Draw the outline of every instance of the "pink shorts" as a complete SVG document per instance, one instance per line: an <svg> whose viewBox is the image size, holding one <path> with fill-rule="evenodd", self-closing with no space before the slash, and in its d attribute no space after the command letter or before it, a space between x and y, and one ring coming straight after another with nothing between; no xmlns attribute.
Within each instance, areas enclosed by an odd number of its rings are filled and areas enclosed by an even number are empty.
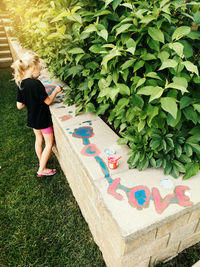
<svg viewBox="0 0 200 267"><path fill-rule="evenodd" d="M50 127L42 129L41 130L42 133L45 134L49 134L53 133L53 128L51 125Z"/></svg>

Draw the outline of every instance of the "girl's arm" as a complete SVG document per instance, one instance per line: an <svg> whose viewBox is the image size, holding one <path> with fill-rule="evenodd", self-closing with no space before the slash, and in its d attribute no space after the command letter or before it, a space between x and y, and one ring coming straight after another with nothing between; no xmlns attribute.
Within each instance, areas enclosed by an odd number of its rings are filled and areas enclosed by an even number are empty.
<svg viewBox="0 0 200 267"><path fill-rule="evenodd" d="M26 107L24 103L18 102L17 103L17 108L20 110Z"/></svg>
<svg viewBox="0 0 200 267"><path fill-rule="evenodd" d="M47 105L50 105L53 101L58 93L62 91L63 90L60 86L56 86L56 87L52 93L52 94L47 97L44 101Z"/></svg>

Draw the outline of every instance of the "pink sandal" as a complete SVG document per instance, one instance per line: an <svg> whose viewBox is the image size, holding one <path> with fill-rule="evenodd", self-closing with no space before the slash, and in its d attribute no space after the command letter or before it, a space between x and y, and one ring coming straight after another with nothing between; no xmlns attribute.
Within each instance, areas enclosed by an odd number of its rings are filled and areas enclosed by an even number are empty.
<svg viewBox="0 0 200 267"><path fill-rule="evenodd" d="M56 173L56 169L53 169L49 172L39 172L41 173L37 172L37 177L40 178L44 176L51 176L55 174Z"/></svg>

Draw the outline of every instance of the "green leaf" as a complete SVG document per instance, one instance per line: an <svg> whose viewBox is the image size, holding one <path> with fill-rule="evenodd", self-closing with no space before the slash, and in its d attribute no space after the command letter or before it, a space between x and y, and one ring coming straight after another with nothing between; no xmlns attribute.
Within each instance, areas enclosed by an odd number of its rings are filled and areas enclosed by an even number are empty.
<svg viewBox="0 0 200 267"><path fill-rule="evenodd" d="M163 52L158 53L158 59L159 57L162 63L168 59L170 55L169 54L169 53L165 51L161 51Z"/></svg>
<svg viewBox="0 0 200 267"><path fill-rule="evenodd" d="M172 169L172 164L168 161L167 160L166 167L164 169L164 174L166 175L170 174L170 173Z"/></svg>
<svg viewBox="0 0 200 267"><path fill-rule="evenodd" d="M82 24L82 19L80 15L75 13L75 14L72 15L67 17L68 20L77 22L81 24Z"/></svg>
<svg viewBox="0 0 200 267"><path fill-rule="evenodd" d="M173 140L169 137L166 137L166 141L167 143L170 148L174 148L174 144ZM171 116L170 113L169 115Z"/></svg>
<svg viewBox="0 0 200 267"><path fill-rule="evenodd" d="M168 0L162 0L160 3L160 8L162 8L170 1Z"/></svg>
<svg viewBox="0 0 200 267"><path fill-rule="evenodd" d="M140 156L140 152L138 151L133 157L133 159L131 156L132 162L131 160L131 165L135 166L134 165L138 162Z"/></svg>
<svg viewBox="0 0 200 267"><path fill-rule="evenodd" d="M151 127L151 123L154 117L156 117L159 113L159 108L157 106L153 106L149 104L147 112L148 112L148 116L147 123L149 127Z"/></svg>
<svg viewBox="0 0 200 267"><path fill-rule="evenodd" d="M100 31L97 31L97 34L101 37L105 39L107 42L108 37L108 33L106 29L104 29Z"/></svg>
<svg viewBox="0 0 200 267"><path fill-rule="evenodd" d="M182 63L186 68L187 70L194 73L198 76L199 76L199 72L197 66L195 66L192 62L188 61L183 62Z"/></svg>
<svg viewBox="0 0 200 267"><path fill-rule="evenodd" d="M177 166L179 171L183 173L185 173L185 168L183 164L179 161L178 160L174 160L173 163Z"/></svg>
<svg viewBox="0 0 200 267"><path fill-rule="evenodd" d="M131 38L126 42L127 50L125 51L132 53L130 54L134 55L136 47L136 42Z"/></svg>
<svg viewBox="0 0 200 267"><path fill-rule="evenodd" d="M167 124L172 127L175 127L179 122L181 118L181 112L182 111L178 110L176 119L174 119L170 113L168 113L167 120Z"/></svg>
<svg viewBox="0 0 200 267"><path fill-rule="evenodd" d="M182 26L178 28L177 28L174 32L172 36L172 40L178 40L184 36L190 33L190 29L191 31L190 27L186 26Z"/></svg>
<svg viewBox="0 0 200 267"><path fill-rule="evenodd" d="M127 60L124 64L121 65L121 69L123 70L128 68L132 66L133 66L133 65L136 60L137 59L129 59L131 60Z"/></svg>
<svg viewBox="0 0 200 267"><path fill-rule="evenodd" d="M196 134L189 137L186 141L188 143L199 143L200 141L200 137L199 133L196 133ZM197 128L199 128L198 125Z"/></svg>
<svg viewBox="0 0 200 267"><path fill-rule="evenodd" d="M198 154L200 154L200 145L193 143L189 143L190 145L193 149L193 151L197 153Z"/></svg>
<svg viewBox="0 0 200 267"><path fill-rule="evenodd" d="M193 77L193 79L194 83L199 84L200 84L200 76L196 77L198 76Z"/></svg>
<svg viewBox="0 0 200 267"><path fill-rule="evenodd" d="M116 36L123 32L124 32L133 25L131 24L124 24L122 25L118 28L116 30Z"/></svg>
<svg viewBox="0 0 200 267"><path fill-rule="evenodd" d="M139 122L138 127L138 132L142 131L144 127L146 122L144 121L146 120L143 120Z"/></svg>
<svg viewBox="0 0 200 267"><path fill-rule="evenodd" d="M107 109L109 108L109 104L101 104L97 109L96 113L97 115L104 114Z"/></svg>
<svg viewBox="0 0 200 267"><path fill-rule="evenodd" d="M195 163L190 163L186 164L186 172L183 177L183 180L189 179L191 177L195 175L199 172L199 164L194 162Z"/></svg>
<svg viewBox="0 0 200 267"><path fill-rule="evenodd" d="M51 20L51 24L52 22L56 22L62 20L63 18L68 16L71 15L70 11L68 10L69 11L66 10L62 12L61 12L58 16Z"/></svg>
<svg viewBox="0 0 200 267"><path fill-rule="evenodd" d="M156 162L154 158L153 157L149 159L151 160L149 160L152 167L156 168Z"/></svg>
<svg viewBox="0 0 200 267"><path fill-rule="evenodd" d="M83 106L81 105L79 105L76 109L75 113L76 117L83 109Z"/></svg>
<svg viewBox="0 0 200 267"><path fill-rule="evenodd" d="M161 158L157 160L156 163L156 168L160 168L161 167L163 163L163 159ZM159 143L159 145L160 145L160 144Z"/></svg>
<svg viewBox="0 0 200 267"><path fill-rule="evenodd" d="M200 104L193 104L194 109L198 111L200 114Z"/></svg>
<svg viewBox="0 0 200 267"><path fill-rule="evenodd" d="M187 157L191 157L193 153L192 147L188 144L186 143L184 146L184 150L187 156ZM192 160L188 161L189 162ZM187 164L187 161L186 162Z"/></svg>
<svg viewBox="0 0 200 267"><path fill-rule="evenodd" d="M105 0L105 8L112 2L114 1L112 0Z"/></svg>
<svg viewBox="0 0 200 267"><path fill-rule="evenodd" d="M120 5L123 6L124 6L131 9L132 11L133 9L133 5L132 5L129 3L124 3Z"/></svg>
<svg viewBox="0 0 200 267"><path fill-rule="evenodd" d="M152 140L150 143L150 147L154 150L156 150L156 148L160 147L160 140ZM159 166L157 165L157 167L161 167Z"/></svg>
<svg viewBox="0 0 200 267"><path fill-rule="evenodd" d="M120 133L125 129L127 128L127 123L122 123L120 126L120 130L119 131Z"/></svg>
<svg viewBox="0 0 200 267"><path fill-rule="evenodd" d="M132 105L140 108L141 109L142 109L144 105L144 101L142 97L136 94L135 93L132 97L131 102Z"/></svg>
<svg viewBox="0 0 200 267"><path fill-rule="evenodd" d="M177 42L173 43L171 43L170 42L169 47L175 51L182 59L183 56L183 51L184 47L181 43Z"/></svg>
<svg viewBox="0 0 200 267"><path fill-rule="evenodd" d="M118 109L116 110L121 110L122 109L126 106L128 105L129 101L129 99L127 98L121 98L118 102L116 108Z"/></svg>
<svg viewBox="0 0 200 267"><path fill-rule="evenodd" d="M187 80L185 78L181 77L174 77L173 80L175 82L168 84L166 88L172 88L180 90L184 93L184 92L188 92L187 90L188 84Z"/></svg>
<svg viewBox="0 0 200 267"><path fill-rule="evenodd" d="M189 105L194 103L194 100L191 98L187 96L183 96L180 101L180 109L182 109L189 106Z"/></svg>
<svg viewBox="0 0 200 267"><path fill-rule="evenodd" d="M189 134L194 135L198 135L200 132L200 125L193 127L189 132Z"/></svg>
<svg viewBox="0 0 200 267"><path fill-rule="evenodd" d="M164 35L161 30L157 29L158 28L149 27L148 29L148 33L152 38L153 40L158 41L164 43Z"/></svg>
<svg viewBox="0 0 200 267"><path fill-rule="evenodd" d="M200 40L200 32L198 31L192 31L186 36L189 38L193 40Z"/></svg>
<svg viewBox="0 0 200 267"><path fill-rule="evenodd" d="M179 170L177 166L175 164L172 168L171 173L171 174L176 180L179 176Z"/></svg>
<svg viewBox="0 0 200 267"><path fill-rule="evenodd" d="M120 94L125 95L130 95L130 89L127 85L118 83L117 86L119 90Z"/></svg>
<svg viewBox="0 0 200 267"><path fill-rule="evenodd" d="M194 20L196 24L200 25L200 13L198 12L194 14Z"/></svg>
<svg viewBox="0 0 200 267"><path fill-rule="evenodd" d="M175 68L177 65L178 63L174 60L172 59L168 59L164 61L159 69L160 70L162 70L166 68Z"/></svg>
<svg viewBox="0 0 200 267"><path fill-rule="evenodd" d="M136 42L131 38L130 37L126 43L126 47L129 48L133 48L131 47L135 48L136 46Z"/></svg>
<svg viewBox="0 0 200 267"><path fill-rule="evenodd" d="M114 0L113 3L113 5L112 6L114 10L115 10L122 1L123 0Z"/></svg>
<svg viewBox="0 0 200 267"><path fill-rule="evenodd" d="M71 75L74 77L75 75L79 73L83 70L83 66L79 65L75 65L77 66L74 66L67 70L67 77Z"/></svg>
<svg viewBox="0 0 200 267"><path fill-rule="evenodd" d="M153 20L157 19L156 18L155 16L150 15L146 15L146 16L142 18L139 22L140 23L142 23L147 24Z"/></svg>
<svg viewBox="0 0 200 267"><path fill-rule="evenodd" d="M166 13L162 14L162 16L166 18L171 25L171 18L169 14L164 14Z"/></svg>
<svg viewBox="0 0 200 267"><path fill-rule="evenodd" d="M50 33L52 34L48 35L47 39L50 40L54 38L59 38L59 37L63 38L63 35L61 33L57 32L53 33Z"/></svg>
<svg viewBox="0 0 200 267"><path fill-rule="evenodd" d="M156 72L148 72L150 73L146 74L146 77L148 77L156 79L162 80L157 74Z"/></svg>
<svg viewBox="0 0 200 267"><path fill-rule="evenodd" d="M98 10L94 15L94 17L105 15L110 14L112 14L112 12L108 10L104 9L100 9L102 10Z"/></svg>
<svg viewBox="0 0 200 267"><path fill-rule="evenodd" d="M184 40L180 40L179 42L184 46L183 53L185 57L185 58L189 58L192 57L194 52L192 46L188 41Z"/></svg>
<svg viewBox="0 0 200 267"><path fill-rule="evenodd" d="M94 44L96 45L92 45L89 49L92 53L98 53L96 54L103 52L101 51L106 51L103 47L102 49L102 45L98 44Z"/></svg>
<svg viewBox="0 0 200 267"><path fill-rule="evenodd" d="M120 138L117 140L117 144L120 145L126 145L128 142L129 141L125 138Z"/></svg>
<svg viewBox="0 0 200 267"><path fill-rule="evenodd" d="M98 63L94 62L96 61L92 61L90 62L85 65L88 70L88 68L94 70L95 70L99 67Z"/></svg>
<svg viewBox="0 0 200 267"><path fill-rule="evenodd" d="M135 72L139 69L143 67L145 63L146 62L141 60L137 62L136 63L134 66L134 70L133 71Z"/></svg>
<svg viewBox="0 0 200 267"><path fill-rule="evenodd" d="M134 112L133 111L132 107L128 109L126 113L126 118L127 122L131 123L133 119L135 116Z"/></svg>
<svg viewBox="0 0 200 267"><path fill-rule="evenodd" d="M138 82L135 88L136 89L141 86L141 85L145 83L146 79L147 78L141 78Z"/></svg>
<svg viewBox="0 0 200 267"><path fill-rule="evenodd" d="M73 54L80 54L85 53L83 49L76 47L78 48L74 48L68 51L68 53Z"/></svg>
<svg viewBox="0 0 200 267"><path fill-rule="evenodd" d="M154 87L155 86L146 86L141 88L140 88L137 93L138 94L146 95L150 95L151 96L149 102L153 101L153 100L158 98L162 95L164 90L162 90L164 89L158 86Z"/></svg>
<svg viewBox="0 0 200 267"><path fill-rule="evenodd" d="M192 106L188 106L190 107L185 107L187 108L183 109L183 112L187 120L194 121L192 122L196 125L198 121L198 115L197 113Z"/></svg>
<svg viewBox="0 0 200 267"><path fill-rule="evenodd" d="M157 59L155 58L157 57L153 54L149 53L142 55L141 58L146 61L151 60Z"/></svg>
<svg viewBox="0 0 200 267"><path fill-rule="evenodd" d="M90 25L86 27L82 33L87 33L96 32L97 30L96 26L92 24L90 24Z"/></svg>
<svg viewBox="0 0 200 267"><path fill-rule="evenodd" d="M181 155L182 153L182 148L180 144L177 144L175 148L175 154L178 159Z"/></svg>
<svg viewBox="0 0 200 267"><path fill-rule="evenodd" d="M191 158L188 156L184 154L182 154L179 159L181 162L186 163L190 163L191 162ZM191 147L190 147L192 151L192 152L191 156L193 153L193 151Z"/></svg>
<svg viewBox="0 0 200 267"><path fill-rule="evenodd" d="M96 110L95 107L92 103L88 103L86 106L86 111L89 112L93 112L93 114Z"/></svg>
<svg viewBox="0 0 200 267"><path fill-rule="evenodd" d="M161 105L162 109L166 111L167 112L168 112L172 115L174 119L176 119L178 110L177 107L176 100L174 98L170 97L164 97L162 98L161 99Z"/></svg>
<svg viewBox="0 0 200 267"><path fill-rule="evenodd" d="M160 50L160 43L159 42L152 39L150 39L149 41L148 39L148 44L151 49L156 51L159 52Z"/></svg>
<svg viewBox="0 0 200 267"><path fill-rule="evenodd" d="M64 25L58 29L58 32L62 34L63 36L65 33L66 29L66 25Z"/></svg>
<svg viewBox="0 0 200 267"><path fill-rule="evenodd" d="M117 56L120 56L121 55L118 49L117 48L113 48L110 52L111 53L107 54L105 57L104 56L101 64L106 68L104 69L107 69L107 65L108 61L109 61L113 58Z"/></svg>
<svg viewBox="0 0 200 267"><path fill-rule="evenodd" d="M109 96L113 102L114 102L119 92L119 88L115 87L111 87L109 92Z"/></svg>
<svg viewBox="0 0 200 267"><path fill-rule="evenodd" d="M131 47L126 50L126 51L132 54L133 56L135 53L135 48L133 47Z"/></svg>

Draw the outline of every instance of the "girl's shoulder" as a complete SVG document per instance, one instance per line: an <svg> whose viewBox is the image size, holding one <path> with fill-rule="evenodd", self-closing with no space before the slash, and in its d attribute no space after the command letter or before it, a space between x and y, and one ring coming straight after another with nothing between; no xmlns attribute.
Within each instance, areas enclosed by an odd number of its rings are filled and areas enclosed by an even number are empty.
<svg viewBox="0 0 200 267"><path fill-rule="evenodd" d="M35 86L40 85L42 84L40 80L39 79L31 78L27 78L23 80L22 80L21 84L25 84L32 85L34 86L35 84Z"/></svg>

